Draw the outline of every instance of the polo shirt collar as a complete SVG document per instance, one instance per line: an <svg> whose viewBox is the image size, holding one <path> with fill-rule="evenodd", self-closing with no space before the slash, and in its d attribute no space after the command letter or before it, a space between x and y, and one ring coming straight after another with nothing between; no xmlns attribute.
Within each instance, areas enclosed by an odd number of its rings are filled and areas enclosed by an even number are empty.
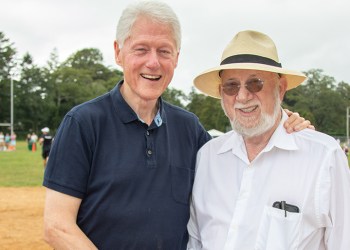
<svg viewBox="0 0 350 250"><path fill-rule="evenodd" d="M137 114L134 111L127 103L124 99L120 91L120 86L124 83L124 79L118 82L118 84L111 90L110 94L112 101L114 107L117 112L118 117L119 116L123 123L129 123L139 119ZM155 122L157 126L159 126L163 123L166 123L166 116L165 112L162 98L161 97L158 99L159 105L159 109L155 118L154 122Z"/></svg>
<svg viewBox="0 0 350 250"><path fill-rule="evenodd" d="M293 135L287 133L283 125L285 121L286 121L288 117L286 113L282 109L282 117L281 121L279 125L276 129L268 143L262 152L267 152L271 150L275 147L284 150L296 150L298 149ZM237 133L233 131L231 135L223 144L219 149L217 153L219 154L224 153L230 151L241 158L246 158L246 150L244 141L242 136Z"/></svg>

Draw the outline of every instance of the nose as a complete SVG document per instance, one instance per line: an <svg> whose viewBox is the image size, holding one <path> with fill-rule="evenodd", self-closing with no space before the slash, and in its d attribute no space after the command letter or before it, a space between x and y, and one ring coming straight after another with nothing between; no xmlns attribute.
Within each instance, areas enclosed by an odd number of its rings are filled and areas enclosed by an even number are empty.
<svg viewBox="0 0 350 250"><path fill-rule="evenodd" d="M157 52L152 50L152 52L151 50L147 59L146 66L147 67L151 69L155 69L159 68L160 65L158 56Z"/></svg>
<svg viewBox="0 0 350 250"><path fill-rule="evenodd" d="M242 103L244 103L252 99L253 97L253 93L251 93L244 85L240 85L242 86L240 87L238 92L236 96L236 100Z"/></svg>

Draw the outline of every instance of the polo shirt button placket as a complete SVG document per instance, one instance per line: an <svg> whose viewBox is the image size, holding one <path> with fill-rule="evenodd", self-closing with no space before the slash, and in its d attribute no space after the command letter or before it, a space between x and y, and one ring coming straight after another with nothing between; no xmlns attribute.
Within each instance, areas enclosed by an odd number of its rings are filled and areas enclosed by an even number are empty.
<svg viewBox="0 0 350 250"><path fill-rule="evenodd" d="M146 146L145 150L147 161L147 166L153 168L156 166L155 159L155 149L153 144L152 131L148 130L146 130L145 133L146 142Z"/></svg>
<svg viewBox="0 0 350 250"><path fill-rule="evenodd" d="M146 150L147 155L150 156L152 155L152 151L150 147L149 149L149 143L147 143L148 145L147 144L148 148ZM150 133L147 129L146 134L147 142L149 139L148 138L150 137Z"/></svg>

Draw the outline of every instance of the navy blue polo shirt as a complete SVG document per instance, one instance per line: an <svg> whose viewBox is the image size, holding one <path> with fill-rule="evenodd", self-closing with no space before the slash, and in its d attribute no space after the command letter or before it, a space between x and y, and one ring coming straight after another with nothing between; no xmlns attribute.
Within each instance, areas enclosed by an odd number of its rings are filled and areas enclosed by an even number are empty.
<svg viewBox="0 0 350 250"><path fill-rule="evenodd" d="M186 249L188 237L186 226L189 218L189 200L194 177L196 154L199 148L211 138L194 114L172 105L160 99L160 116L163 123L159 126L154 122L149 126L138 119L137 114L127 105L120 92L121 81L111 92L73 108L64 118L59 128L50 153L50 157L45 173L43 185L51 189L82 199L77 219L77 224L99 249Z"/></svg>

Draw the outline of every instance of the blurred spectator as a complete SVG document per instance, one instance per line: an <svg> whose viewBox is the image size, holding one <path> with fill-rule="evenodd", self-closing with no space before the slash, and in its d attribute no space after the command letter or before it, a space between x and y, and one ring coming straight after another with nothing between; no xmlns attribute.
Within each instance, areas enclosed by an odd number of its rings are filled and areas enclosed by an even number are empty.
<svg viewBox="0 0 350 250"><path fill-rule="evenodd" d="M31 151L32 151L32 147L31 134L27 134L27 138L26 141L27 139L28 150Z"/></svg>
<svg viewBox="0 0 350 250"><path fill-rule="evenodd" d="M343 147L343 151L344 151L346 156L348 156L349 152L348 145L347 147L346 143L344 143L342 149Z"/></svg>
<svg viewBox="0 0 350 250"><path fill-rule="evenodd" d="M5 143L6 149L9 148L11 139L10 140L10 136L9 133L6 133L5 138Z"/></svg>
<svg viewBox="0 0 350 250"><path fill-rule="evenodd" d="M0 151L6 150L5 145L5 140L3 132L0 131Z"/></svg>
<svg viewBox="0 0 350 250"><path fill-rule="evenodd" d="M37 149L37 145L38 137L35 133L34 131L30 137L31 145L32 145L31 150L31 151L35 152Z"/></svg>
<svg viewBox="0 0 350 250"><path fill-rule="evenodd" d="M16 134L13 132L10 137L10 144L8 148L9 152L10 151L16 150Z"/></svg>
<svg viewBox="0 0 350 250"><path fill-rule="evenodd" d="M39 140L40 145L42 145L42 155L44 162L44 169L46 166L47 162L49 158L49 154L51 149L51 146L53 138L49 133L50 131L48 127L44 127L41 131L43 133Z"/></svg>

